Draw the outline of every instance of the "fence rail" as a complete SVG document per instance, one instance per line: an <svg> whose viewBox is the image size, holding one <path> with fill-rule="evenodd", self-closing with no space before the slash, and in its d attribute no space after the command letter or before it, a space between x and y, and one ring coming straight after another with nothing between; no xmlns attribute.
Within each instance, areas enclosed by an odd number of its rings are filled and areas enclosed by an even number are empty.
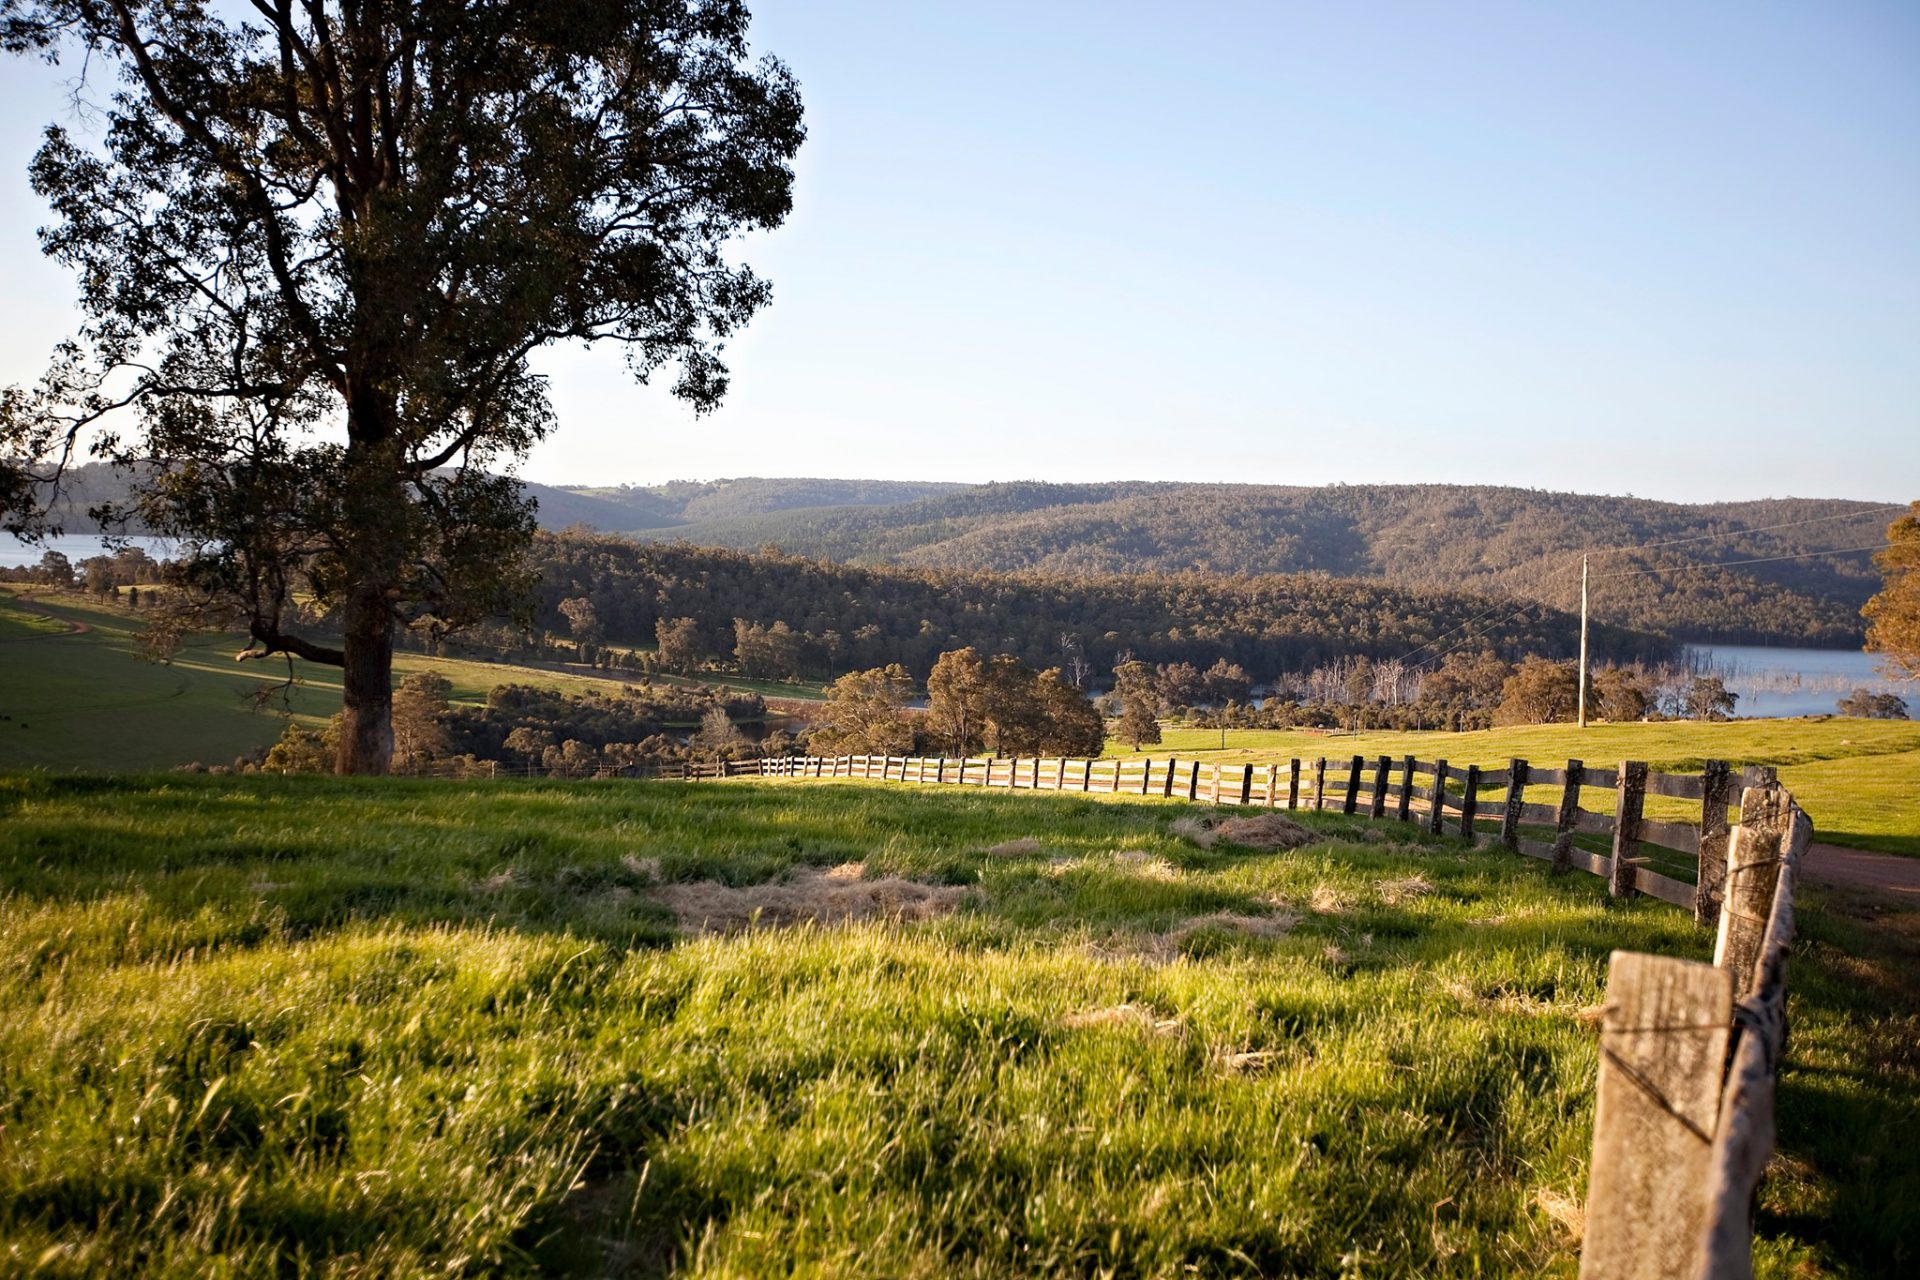
<svg viewBox="0 0 1920 1280"><path fill-rule="evenodd" d="M912 757L847 755L770 758L684 776L862 778L910 783L1170 797L1218 805L1325 811L1410 824L1547 861L1557 873L1580 869L1605 879L1614 898L1644 894L1686 909L1717 934L1713 964L1621 951L1612 954L1602 1024L1581 1280L1636 1280L1680 1276L1699 1280L1747 1280L1752 1274L1751 1203L1773 1147L1773 1094L1785 1043L1786 964L1794 930L1793 895L1813 826L1769 767L1733 768L1708 760L1699 773L1671 775L1630 760L1609 768L1574 759L1552 768L1513 758L1504 769L1381 756L1232 765L1171 758ZM1667 816L1647 817L1647 797L1663 802ZM1605 838L1605 853L1579 845L1582 836ZM1529 801L1529 790L1559 793L1551 804ZM1611 813L1580 807L1586 798L1611 802ZM1676 821L1673 803L1697 805ZM1693 879L1653 869L1656 861Z"/></svg>

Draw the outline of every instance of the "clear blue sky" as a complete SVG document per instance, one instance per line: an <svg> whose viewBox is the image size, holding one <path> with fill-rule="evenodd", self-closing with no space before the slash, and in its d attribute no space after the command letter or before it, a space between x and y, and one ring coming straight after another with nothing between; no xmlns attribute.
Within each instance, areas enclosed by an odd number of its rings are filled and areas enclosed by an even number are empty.
<svg viewBox="0 0 1920 1280"><path fill-rule="evenodd" d="M776 285L775 303L733 348L734 388L727 407L703 421L630 381L614 352L555 352L544 358L563 426L523 469L538 481L596 483L755 474L964 479L1167 478L1275 482L1474 481L1700 500L1790 494L1904 500L1920 495L1920 7L1910 3L1469 4L910 4L762 0L755 40L797 71L811 118L793 220L742 250ZM31 379L70 320L68 280L36 256L31 230L45 218L22 176L40 124L65 113L58 73L11 61L0 110L0 383Z"/></svg>

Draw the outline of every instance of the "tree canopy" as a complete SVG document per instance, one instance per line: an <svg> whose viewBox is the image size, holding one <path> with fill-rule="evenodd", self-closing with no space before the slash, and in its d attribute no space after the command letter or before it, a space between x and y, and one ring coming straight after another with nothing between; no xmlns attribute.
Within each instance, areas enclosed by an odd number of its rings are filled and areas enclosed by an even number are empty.
<svg viewBox="0 0 1920 1280"><path fill-rule="evenodd" d="M1884 654L1888 664L1897 674L1909 678L1920 677L1920 501L1915 501L1908 513L1892 523L1887 530L1888 546L1875 556L1884 576L1884 588L1869 600L1862 612L1869 622L1866 649Z"/></svg>
<svg viewBox="0 0 1920 1280"><path fill-rule="evenodd" d="M229 7L190 0L0 0L0 48L53 59L69 53L115 72L99 147L52 126L31 165L32 184L54 211L42 248L77 275L84 321L36 387L11 389L0 403L0 520L16 531L45 527L65 465L88 452L141 470L134 502L146 526L188 545L179 597L208 619L243 625L258 656L281 654L344 667L340 770L383 772L391 762L391 650L397 626L454 627L512 602L533 517L515 482L497 473L556 425L530 354L551 342L615 343L640 380L673 369L672 391L703 411L725 393L724 341L769 299L768 285L723 252L736 233L779 225L791 208L791 159L804 136L797 84L781 63L749 56L746 7L735 0L596 0L592 3L258 1Z"/></svg>

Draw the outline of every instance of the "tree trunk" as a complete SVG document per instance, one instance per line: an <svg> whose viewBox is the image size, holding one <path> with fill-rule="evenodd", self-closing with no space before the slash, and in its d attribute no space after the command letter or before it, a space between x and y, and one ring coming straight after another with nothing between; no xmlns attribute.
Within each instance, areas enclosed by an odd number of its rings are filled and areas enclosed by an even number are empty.
<svg viewBox="0 0 1920 1280"><path fill-rule="evenodd" d="M391 666L393 649L392 620L378 584L361 584L348 597L344 606L343 718L336 756L337 775L384 775L390 771L393 746Z"/></svg>
<svg viewBox="0 0 1920 1280"><path fill-rule="evenodd" d="M403 452L397 440L395 408L373 379L348 397L349 443L346 453L342 513L349 586L343 604L343 719L336 760L337 775L384 775L390 772L393 744L391 721L393 626L389 595L406 552L406 494L402 477Z"/></svg>

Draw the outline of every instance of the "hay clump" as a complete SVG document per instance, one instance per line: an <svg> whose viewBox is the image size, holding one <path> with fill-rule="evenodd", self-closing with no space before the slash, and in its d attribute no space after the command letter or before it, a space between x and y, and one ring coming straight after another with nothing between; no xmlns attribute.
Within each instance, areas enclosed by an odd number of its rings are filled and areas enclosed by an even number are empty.
<svg viewBox="0 0 1920 1280"><path fill-rule="evenodd" d="M1170 825L1170 829L1173 834L1203 849L1211 849L1218 839L1214 829L1215 825L1212 819L1189 815L1174 820Z"/></svg>
<svg viewBox="0 0 1920 1280"><path fill-rule="evenodd" d="M1266 850L1299 848L1315 842L1318 838L1313 832L1278 813L1264 813L1253 816L1232 818L1220 823L1216 829L1217 838L1242 847Z"/></svg>
<svg viewBox="0 0 1920 1280"><path fill-rule="evenodd" d="M1392 906L1433 894L1437 887L1423 874L1417 872L1409 876L1394 880L1384 880L1375 882L1374 888L1386 904Z"/></svg>
<svg viewBox="0 0 1920 1280"><path fill-rule="evenodd" d="M845 863L830 869L800 868L784 880L736 888L714 880L662 885L652 890L653 896L673 910L682 933L729 933L755 928L790 926L804 923L835 924L872 919L922 921L952 912L969 891L965 886L934 885L892 876L868 879L862 863Z"/></svg>
<svg viewBox="0 0 1920 1280"><path fill-rule="evenodd" d="M1345 895L1336 887L1326 884L1320 884L1315 887L1311 895L1309 904L1312 912L1322 915L1335 915L1343 913L1348 908L1348 901Z"/></svg>
<svg viewBox="0 0 1920 1280"><path fill-rule="evenodd" d="M1202 931L1211 930L1242 934L1253 938L1276 938L1286 935L1298 921L1298 915L1284 913L1268 916L1255 916L1226 911L1186 919L1163 936L1167 942L1176 945Z"/></svg>
<svg viewBox="0 0 1920 1280"><path fill-rule="evenodd" d="M1139 1030L1160 1037L1176 1037L1182 1034L1183 1026L1178 1018L1164 1019L1148 1006L1127 1002L1119 1005L1070 1014L1063 1018L1061 1025L1070 1029L1115 1028Z"/></svg>
<svg viewBox="0 0 1920 1280"><path fill-rule="evenodd" d="M1578 1245L1583 1240L1586 1217L1583 1205L1578 1199L1547 1188L1537 1188L1533 1198L1535 1204L1553 1221L1561 1228L1570 1244Z"/></svg>
<svg viewBox="0 0 1920 1280"><path fill-rule="evenodd" d="M1118 850L1111 855L1115 864L1136 873L1144 878L1171 882L1181 878L1182 872L1167 860L1140 850Z"/></svg>
<svg viewBox="0 0 1920 1280"><path fill-rule="evenodd" d="M987 853L998 856L1015 856L1032 855L1041 852L1043 847L1040 841L1031 837L1022 837L1001 842L988 848Z"/></svg>

